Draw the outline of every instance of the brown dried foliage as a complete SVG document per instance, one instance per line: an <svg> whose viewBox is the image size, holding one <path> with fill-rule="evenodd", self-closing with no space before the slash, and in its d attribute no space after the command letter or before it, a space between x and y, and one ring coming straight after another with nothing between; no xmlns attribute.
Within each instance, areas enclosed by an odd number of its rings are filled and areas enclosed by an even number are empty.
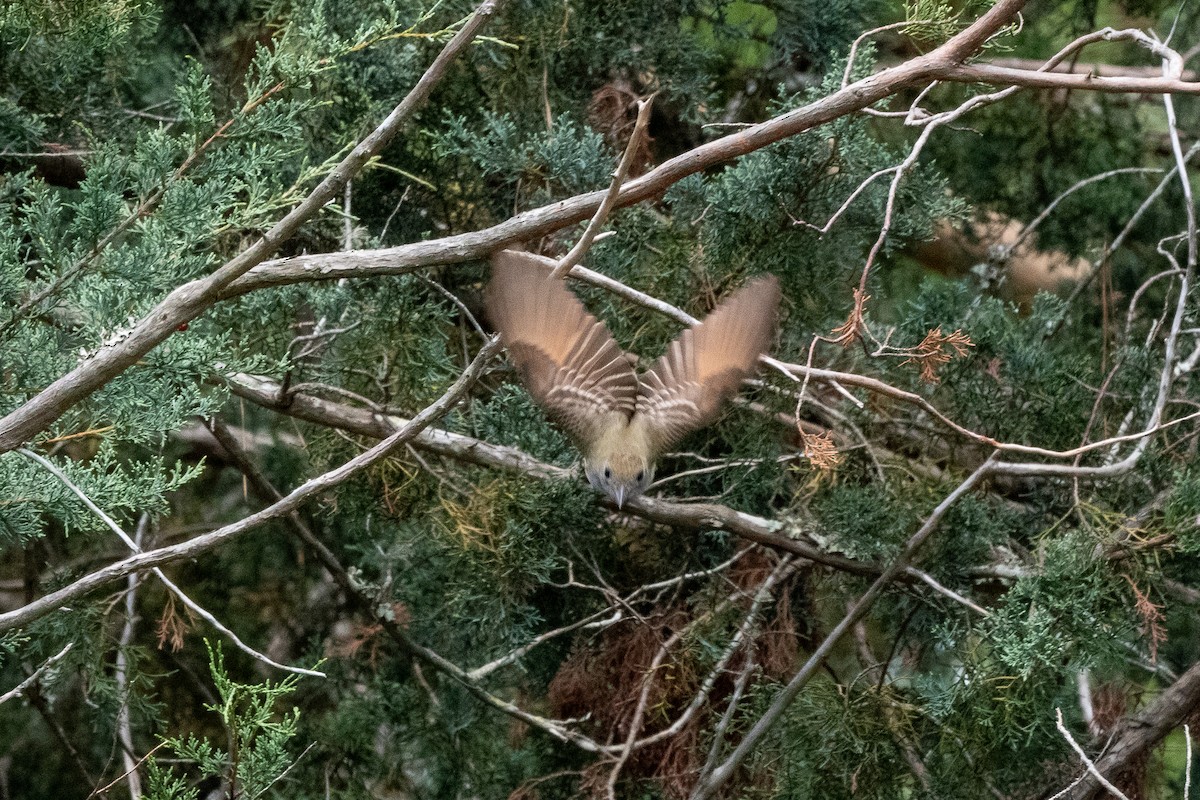
<svg viewBox="0 0 1200 800"><path fill-rule="evenodd" d="M579 785L578 797L593 798L597 799L606 797L608 777L612 767L607 761L599 761L588 766L581 774Z"/></svg>
<svg viewBox="0 0 1200 800"><path fill-rule="evenodd" d="M796 621L792 612L791 599L795 586L796 578L790 578L777 589L775 603L770 614L764 615L754 642L755 659L766 675L776 679L786 679L794 671L799 648L799 640ZM742 558L731 570L728 578L746 594L740 604L744 612L749 610L753 596L778 563L775 554L757 550ZM730 668L737 672L736 662Z"/></svg>
<svg viewBox="0 0 1200 800"><path fill-rule="evenodd" d="M641 735L650 733L661 724L670 724L698 688L703 677L695 672L686 654L669 655L652 675L649 668L662 643L688 623L689 614L679 606L649 612L644 618L645 623L636 622L611 628L595 643L575 651L562 666L549 686L549 699L557 717L591 715L593 726L609 741L624 741L628 736L646 680L651 682L644 716L640 721ZM664 743L634 751L624 770L630 777L658 778L669 795L685 798L699 764L697 750L680 745L680 740L695 740L699 716L678 736ZM583 772L578 792L582 797L605 797L611 763L602 760Z"/></svg>
<svg viewBox="0 0 1200 800"><path fill-rule="evenodd" d="M156 627L157 645L159 649L163 649L164 645L169 645L171 652L177 652L183 647L185 635L195 621L191 611L185 607L186 617L177 610L174 594L168 592L166 601Z"/></svg>
<svg viewBox="0 0 1200 800"><path fill-rule="evenodd" d="M699 690L707 674L682 643L675 646L652 675L649 668L662 644L694 620L702 611L680 604L652 610L642 619L615 626L568 657L549 686L548 699L556 717L578 717L588 715L596 737L615 743L627 739L646 680L651 681L644 715L638 724L640 737L672 725ZM736 676L746 663L744 654L738 654L715 683L703 712L694 716L678 734L658 744L633 751L622 772L630 779L654 779L668 797L687 798L707 754L703 732L724 709ZM789 598L794 578L778 586L776 603L768 608L752 646L762 675L783 680L794 671L799 644ZM728 580L746 593L736 603L741 612L748 611L755 593L777 564L775 555L756 551L745 556L729 571ZM602 759L586 771L580 780L579 795L587 797L605 797L613 763Z"/></svg>
<svg viewBox="0 0 1200 800"><path fill-rule="evenodd" d="M656 769L656 773L666 794L671 797L686 798L690 795L694 787L695 779L703 765L704 749L704 742L701 736L701 715L697 715L679 734L667 741Z"/></svg>
<svg viewBox="0 0 1200 800"><path fill-rule="evenodd" d="M1118 683L1106 682L1098 685L1092 692L1091 696L1093 713L1092 722L1098 735L1106 736L1112 733L1117 725L1124 717L1129 707L1130 698L1124 687Z"/></svg>
<svg viewBox="0 0 1200 800"><path fill-rule="evenodd" d="M941 382L936 370L954 358L966 356L969 348L975 346L969 337L960 330L956 330L949 334L944 334L939 326L929 332L921 343L911 351L910 356L902 364L918 364L920 368L920 379L926 383L935 384Z"/></svg>
<svg viewBox="0 0 1200 800"><path fill-rule="evenodd" d="M830 471L840 465L845 458L838 452L830 431L826 431L819 433L809 433L799 428L801 444L804 456L808 458L813 467L824 472Z"/></svg>
<svg viewBox="0 0 1200 800"><path fill-rule="evenodd" d="M380 642L380 635L384 630L384 625L376 623L353 623L351 628L347 635L338 638L327 643L326 650L327 655L331 657L350 659L356 658L365 647L368 663L374 671L376 665Z"/></svg>
<svg viewBox="0 0 1200 800"><path fill-rule="evenodd" d="M1162 610L1162 606L1152 602L1147 594L1143 593L1131 577L1124 575L1134 594L1135 600L1134 608L1140 620L1140 630L1147 640L1151 663L1156 663L1158 647L1167 641L1167 634L1165 626L1165 617Z"/></svg>
<svg viewBox="0 0 1200 800"><path fill-rule="evenodd" d="M1092 730L1095 742L1105 742L1125 719L1131 708L1138 704L1139 687L1114 681L1099 684L1092 691ZM1147 780L1148 770L1153 753L1148 750L1139 756L1132 758L1120 772L1108 776L1129 800L1146 800L1150 797Z"/></svg>
<svg viewBox="0 0 1200 800"><path fill-rule="evenodd" d="M865 328L865 304L871 297L858 288L853 290L854 305L846 321L841 325L833 329L834 342L843 346L848 346L862 339Z"/></svg>
<svg viewBox="0 0 1200 800"><path fill-rule="evenodd" d="M766 621L758 638L758 661L766 674L777 680L783 680L790 677L796 669L799 650L799 640L796 621L792 612L791 599L791 585L795 579L791 579L786 583L776 599L773 615Z"/></svg>
<svg viewBox="0 0 1200 800"><path fill-rule="evenodd" d="M746 594L753 594L769 576L777 563L772 554L767 552L755 546L731 567L728 576L729 581L741 591ZM744 607L749 608L749 600L743 600Z"/></svg>
<svg viewBox="0 0 1200 800"><path fill-rule="evenodd" d="M549 686L548 699L559 716L581 717L589 713L606 732L620 736L627 734L631 715L636 707L644 678L661 643L688 622L687 612L681 608L668 608L645 615L645 624L633 623L611 627L595 645L579 649L566 660ZM667 658L654 677L647 708L652 710L669 702L673 687L688 681L678 680L682 666Z"/></svg>
<svg viewBox="0 0 1200 800"><path fill-rule="evenodd" d="M379 653L385 630L384 624L379 623L350 622L344 632L326 642L326 654L330 657L352 659L358 657L365 649L367 661L372 670L376 669ZM407 629L412 617L404 603L396 602L391 605L393 618L398 625Z"/></svg>

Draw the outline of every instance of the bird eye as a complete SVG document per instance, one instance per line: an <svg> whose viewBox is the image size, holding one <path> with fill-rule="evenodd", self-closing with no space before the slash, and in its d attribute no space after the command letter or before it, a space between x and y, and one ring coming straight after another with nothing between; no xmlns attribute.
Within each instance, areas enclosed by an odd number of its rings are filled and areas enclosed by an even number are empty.
<svg viewBox="0 0 1200 800"><path fill-rule="evenodd" d="M638 483L642 482L645 476L645 475L644 471L639 471L636 476L636 480Z"/></svg>
<svg viewBox="0 0 1200 800"><path fill-rule="evenodd" d="M607 479L611 479L611 469L607 467L606 467L604 471L604 477Z"/></svg>

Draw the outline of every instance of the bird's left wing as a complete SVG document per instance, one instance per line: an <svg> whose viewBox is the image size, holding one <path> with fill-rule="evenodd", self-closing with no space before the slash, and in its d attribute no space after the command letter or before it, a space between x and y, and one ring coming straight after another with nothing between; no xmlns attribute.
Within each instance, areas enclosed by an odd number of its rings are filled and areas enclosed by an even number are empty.
<svg viewBox="0 0 1200 800"><path fill-rule="evenodd" d="M613 411L629 417L634 413L639 383L632 365L604 324L588 313L578 298L533 255L506 250L492 256L492 277L486 295L487 311L532 397L560 427L580 445L593 443L610 423Z"/></svg>
<svg viewBox="0 0 1200 800"><path fill-rule="evenodd" d="M687 330L669 346L666 352L642 378L636 414L644 417L654 452L661 452L715 417L724 401L736 392L742 381L754 372L759 356L767 350L774 332L780 293L777 278L768 275L757 278L724 301L700 323Z"/></svg>

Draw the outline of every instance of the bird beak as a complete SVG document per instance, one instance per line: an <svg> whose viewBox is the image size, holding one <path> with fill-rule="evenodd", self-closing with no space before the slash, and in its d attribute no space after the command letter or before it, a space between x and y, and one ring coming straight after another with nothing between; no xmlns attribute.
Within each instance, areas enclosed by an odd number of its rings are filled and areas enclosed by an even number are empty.
<svg viewBox="0 0 1200 800"><path fill-rule="evenodd" d="M615 500L617 506L619 510L623 507L623 503L625 491L624 487L620 487L616 489Z"/></svg>

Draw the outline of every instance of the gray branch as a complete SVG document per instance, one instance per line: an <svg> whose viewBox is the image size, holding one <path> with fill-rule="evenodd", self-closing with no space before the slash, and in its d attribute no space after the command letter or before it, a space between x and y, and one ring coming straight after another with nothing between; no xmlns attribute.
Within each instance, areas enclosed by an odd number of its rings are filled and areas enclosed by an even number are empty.
<svg viewBox="0 0 1200 800"><path fill-rule="evenodd" d="M487 361L499 348L498 338L487 343L460 377L440 398L377 445L337 468L307 481L280 501L236 522L182 543L140 553L106 566L20 608L0 615L0 632L25 625L49 614L71 601L132 573L150 569L202 554L231 539L235 538L265 522L288 514L299 507L308 499L337 485L389 455L397 448L408 442L457 403L482 372Z"/></svg>
<svg viewBox="0 0 1200 800"><path fill-rule="evenodd" d="M118 376L185 324L213 305L227 286L269 257L306 222L319 212L369 160L379 154L424 102L457 56L477 34L484 23L494 14L504 0L485 0L458 33L448 43L412 89L379 126L350 152L301 203L275 224L264 236L211 274L176 288L117 342L104 347L67 374L59 378L0 421L0 454L16 449L55 422L61 415Z"/></svg>

